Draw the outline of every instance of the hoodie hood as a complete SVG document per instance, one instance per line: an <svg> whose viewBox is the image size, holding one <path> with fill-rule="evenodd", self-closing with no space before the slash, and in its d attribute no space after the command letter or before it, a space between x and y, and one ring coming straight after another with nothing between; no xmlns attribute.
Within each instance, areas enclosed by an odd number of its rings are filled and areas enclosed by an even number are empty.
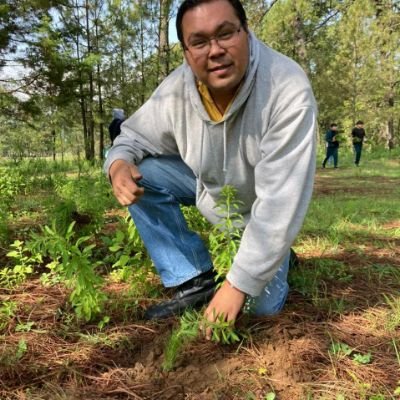
<svg viewBox="0 0 400 400"><path fill-rule="evenodd" d="M123 109L115 108L112 111L112 113L113 119L117 119L124 120L125 118L124 110Z"/></svg>

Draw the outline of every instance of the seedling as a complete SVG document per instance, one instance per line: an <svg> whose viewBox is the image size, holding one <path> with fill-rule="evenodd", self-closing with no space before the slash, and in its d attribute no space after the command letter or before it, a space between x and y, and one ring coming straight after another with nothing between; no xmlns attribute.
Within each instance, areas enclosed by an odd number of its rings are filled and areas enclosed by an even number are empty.
<svg viewBox="0 0 400 400"><path fill-rule="evenodd" d="M243 222L243 217L238 211L242 202L236 199L237 191L234 187L227 185L222 188L220 198L217 202L216 207L217 211L221 218L220 222L215 225L212 230L209 237L210 246L210 250L213 257L214 267L217 273L218 278L224 278L229 271L233 262L233 259L238 250L241 238Z"/></svg>
<svg viewBox="0 0 400 400"><path fill-rule="evenodd" d="M182 316L180 320L180 324L179 328L175 329L172 333L165 347L164 354L164 360L162 365L163 371L170 371L173 369L179 354L187 344L196 339L199 333L199 314L194 311L186 311Z"/></svg>
<svg viewBox="0 0 400 400"><path fill-rule="evenodd" d="M223 344L231 344L240 341L246 335L236 333L232 322L227 322L223 315L219 316L215 322L211 322L205 319L200 312L193 311L186 311L181 318L179 328L173 331L166 345L164 352L164 357L163 368L166 372L172 370L179 355L187 345L198 337L200 331L204 331L208 328L212 328L212 333L211 340Z"/></svg>
<svg viewBox="0 0 400 400"><path fill-rule="evenodd" d="M17 240L9 246L14 249L7 253L7 257L11 258L15 261L15 265L11 268L6 267L0 271L0 284L6 287L12 287L17 285L25 281L27 277L34 271L34 267L42 262L42 258L40 254L31 254L29 250L25 246L23 241Z"/></svg>
<svg viewBox="0 0 400 400"><path fill-rule="evenodd" d="M372 360L372 356L370 352L364 354L356 352L353 348L344 343L338 342L339 343L332 342L329 352L334 355L339 359L345 357L351 357L354 362L358 364L369 364Z"/></svg>

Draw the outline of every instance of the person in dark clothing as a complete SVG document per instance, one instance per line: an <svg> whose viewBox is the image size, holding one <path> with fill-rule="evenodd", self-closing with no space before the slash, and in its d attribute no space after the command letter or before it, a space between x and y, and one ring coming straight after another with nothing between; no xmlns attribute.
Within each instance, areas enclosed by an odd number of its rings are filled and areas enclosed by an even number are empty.
<svg viewBox="0 0 400 400"><path fill-rule="evenodd" d="M325 135L325 139L327 143L326 154L326 156L323 162L322 167L325 168L327 162L330 157L333 157L334 163L334 168L338 168L338 153L339 143L338 138L337 125L336 123L332 123L329 130L327 131Z"/></svg>
<svg viewBox="0 0 400 400"><path fill-rule="evenodd" d="M363 143L365 136L364 124L363 121L359 120L356 124L352 131L352 138L355 156L355 165L358 166L360 161L362 150Z"/></svg>
<svg viewBox="0 0 400 400"><path fill-rule="evenodd" d="M124 111L123 109L119 109L115 108L117 109L113 109L112 114L113 112L113 119L109 126L109 132L111 143L112 144L117 136L120 134L121 130L121 127L120 129L122 123L125 119Z"/></svg>

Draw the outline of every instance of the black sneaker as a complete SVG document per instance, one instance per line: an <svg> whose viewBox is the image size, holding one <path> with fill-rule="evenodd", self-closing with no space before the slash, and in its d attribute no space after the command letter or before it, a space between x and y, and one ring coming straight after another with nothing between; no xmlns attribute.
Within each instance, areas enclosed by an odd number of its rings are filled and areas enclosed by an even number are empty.
<svg viewBox="0 0 400 400"><path fill-rule="evenodd" d="M212 269L204 273L185 282L177 287L174 297L159 304L149 307L145 312L144 317L146 320L163 319L176 315L181 315L188 308L193 309L197 309L210 301L214 294L217 286L219 282L216 279L216 272Z"/></svg>

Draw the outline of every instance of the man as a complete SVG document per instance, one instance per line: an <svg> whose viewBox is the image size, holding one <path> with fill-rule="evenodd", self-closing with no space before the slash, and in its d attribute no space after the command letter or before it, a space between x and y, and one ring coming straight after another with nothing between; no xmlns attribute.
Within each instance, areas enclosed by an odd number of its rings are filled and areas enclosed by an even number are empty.
<svg viewBox="0 0 400 400"><path fill-rule="evenodd" d="M330 126L330 129L326 132L325 137L325 141L327 142L326 155L321 167L325 168L327 162L330 157L332 157L334 162L334 168L338 168L338 151L339 145L337 128L337 124L333 122Z"/></svg>
<svg viewBox="0 0 400 400"><path fill-rule="evenodd" d="M352 131L352 138L355 156L355 164L358 168L360 162L363 144L363 143L365 136L364 124L363 121L359 120L360 121L357 121L355 126Z"/></svg>
<svg viewBox="0 0 400 400"><path fill-rule="evenodd" d="M288 291L287 274L290 247L301 226L311 197L315 167L315 149L316 105L308 80L297 64L258 41L248 29L245 12L239 0L185 0L179 8L176 21L178 35L186 62L165 79L146 103L122 125L122 133L116 140L104 166L112 182L114 194L122 205L127 206L165 287L176 287L176 294L173 299L149 308L144 316L149 319L161 318L180 313L186 307L197 307L208 302L204 317L212 323L218 318L234 322L248 295L255 298L257 315L276 314L283 306ZM210 256L199 236L189 229L179 208L180 204L195 205L208 220L215 224L219 219L215 206L224 185L233 185L242 204L240 210L246 225L238 252L228 275L217 291ZM205 336L210 337L209 328Z"/></svg>
<svg viewBox="0 0 400 400"><path fill-rule="evenodd" d="M109 126L109 134L111 143L112 145L116 137L120 134L121 130L121 125L125 118L124 110L122 109L116 108L112 110L113 119Z"/></svg>

